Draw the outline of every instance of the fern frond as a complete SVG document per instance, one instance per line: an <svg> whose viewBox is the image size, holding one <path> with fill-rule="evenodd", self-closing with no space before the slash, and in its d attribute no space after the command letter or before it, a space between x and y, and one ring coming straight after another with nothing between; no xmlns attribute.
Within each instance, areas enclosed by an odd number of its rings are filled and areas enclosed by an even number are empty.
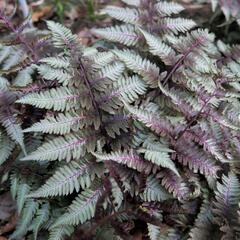
<svg viewBox="0 0 240 240"><path fill-rule="evenodd" d="M114 54L110 51L106 52L98 52L98 53L93 55L92 59L94 63L93 64L93 68L94 68L98 69L103 67L107 65L112 63L114 60ZM93 31L95 31L94 29Z"/></svg>
<svg viewBox="0 0 240 240"><path fill-rule="evenodd" d="M144 95L147 89L147 86L143 80L136 75L131 76L133 77L125 77L119 78L115 85L114 83L113 85L118 88L121 94L122 99L127 102L130 103L131 103L137 99L138 99L138 95Z"/></svg>
<svg viewBox="0 0 240 240"><path fill-rule="evenodd" d="M148 223L147 225L148 231L148 235L150 239L151 240L159 240L161 236L160 231L160 227L156 226L152 224Z"/></svg>
<svg viewBox="0 0 240 240"><path fill-rule="evenodd" d="M124 103L124 104L126 108L133 116L133 118L135 118L144 124L156 133L161 135L164 136L168 135L172 135L173 131L173 127L168 120L163 119L159 117L155 114L151 112L145 111L147 110L137 109L131 106L126 103Z"/></svg>
<svg viewBox="0 0 240 240"><path fill-rule="evenodd" d="M16 200L17 204L17 209L19 214L21 213L24 206L25 202L27 198L27 194L28 194L30 190L30 186L28 184L24 183L17 185L17 196Z"/></svg>
<svg viewBox="0 0 240 240"><path fill-rule="evenodd" d="M143 200L149 202L154 201L158 201L160 202L171 198L171 195L167 193L165 189L161 186L159 182L161 182L153 175L149 175L146 181L146 185L142 194L142 196Z"/></svg>
<svg viewBox="0 0 240 240"><path fill-rule="evenodd" d="M180 91L177 91L173 88L169 89L168 87L164 87L162 83L159 80L158 85L160 89L164 95L170 98L174 105L176 105L179 110L185 115L191 117L192 117L201 111L201 105L197 100L197 99L193 97L189 94L184 93Z"/></svg>
<svg viewBox="0 0 240 240"><path fill-rule="evenodd" d="M190 134L190 136L193 131L193 141L195 141L202 145L203 145L204 149L214 156L217 160L218 159L223 162L226 161L227 161L225 156L224 156L223 152L219 143L220 136L222 135L221 130L221 128L215 124L208 124L205 122L201 122L200 125L200 129L191 129ZM200 138L198 132L202 132L204 133L202 137L201 135ZM186 137L190 137L191 138L187 132L186 133Z"/></svg>
<svg viewBox="0 0 240 240"><path fill-rule="evenodd" d="M66 69L68 68L54 68L51 66L46 64L42 64L38 66L37 65L37 69L39 73L44 79L48 80L52 80L56 79L58 82L63 84L63 86L64 86L68 85L72 77L73 77L71 73ZM51 63L56 65L57 63L54 62ZM58 62L59 65L63 63L59 63ZM66 64L67 66L67 61Z"/></svg>
<svg viewBox="0 0 240 240"><path fill-rule="evenodd" d="M177 3L173 2L159 1L161 2L156 3L154 6L156 10L157 10L161 17L164 16L169 16L173 14L176 14L184 10L184 7L181 5Z"/></svg>
<svg viewBox="0 0 240 240"><path fill-rule="evenodd" d="M124 50L122 51L118 50L114 50L114 52L120 60L124 62L129 69L138 74L141 75L148 85L153 88L157 87L159 79L160 71L160 69L153 63L146 59L144 59L139 55L129 50Z"/></svg>
<svg viewBox="0 0 240 240"><path fill-rule="evenodd" d="M137 10L135 9L125 8L114 6L108 6L100 12L104 13L102 14L107 14L113 18L114 18L123 22L133 24L137 24L139 20L139 14Z"/></svg>
<svg viewBox="0 0 240 240"><path fill-rule="evenodd" d="M60 226L50 229L49 238L48 240L64 240L66 236L70 236L73 233L74 229L72 226L64 225L60 225Z"/></svg>
<svg viewBox="0 0 240 240"><path fill-rule="evenodd" d="M37 237L39 232L45 223L48 221L50 213L50 211L49 213L50 207L48 203L41 205L41 208L38 209L36 213L36 217L34 219L30 228L31 229L33 230L34 236L34 240L37 240Z"/></svg>
<svg viewBox="0 0 240 240"><path fill-rule="evenodd" d="M13 47L11 46L5 46L1 44L0 45L0 63L2 64L6 58L10 55L13 50Z"/></svg>
<svg viewBox="0 0 240 240"><path fill-rule="evenodd" d="M19 180L18 176L16 174L12 174L11 176L10 174L10 180L11 184L10 189L11 195L14 201L15 200L16 200L18 190Z"/></svg>
<svg viewBox="0 0 240 240"><path fill-rule="evenodd" d="M124 101L131 103L139 98L138 94L139 95L141 95L145 93L147 88L146 84L138 76L134 75L131 77L126 77L128 78L123 77L119 78L118 81L114 82L113 84L113 88L109 92L105 90L106 93L104 95L100 95L100 99L96 99L100 107L106 111L110 113L114 114L114 109L117 109L119 105L122 105L122 102L118 100L120 98Z"/></svg>
<svg viewBox="0 0 240 240"><path fill-rule="evenodd" d="M4 63L1 70L0 71L7 73L16 72L19 68L19 64L21 64L21 62L26 60L27 58L27 56L25 52L21 49L16 49L13 47L12 46L11 53L6 57L8 58L4 59Z"/></svg>
<svg viewBox="0 0 240 240"><path fill-rule="evenodd" d="M168 168L176 174L179 175L179 174L175 165L171 159L169 155L169 153L173 152L173 150L168 149L167 146L165 146L159 142L154 142L149 138L143 143L143 147L138 150L138 152L143 153L144 153L144 158L159 166L163 167Z"/></svg>
<svg viewBox="0 0 240 240"><path fill-rule="evenodd" d="M3 91L7 91L9 87L10 84L9 81L5 78L1 76L0 77L0 90Z"/></svg>
<svg viewBox="0 0 240 240"><path fill-rule="evenodd" d="M103 77L113 80L114 82L117 81L124 71L125 69L125 67L123 63L118 61L114 61L114 63L112 64L107 65L103 68L101 69L100 74Z"/></svg>
<svg viewBox="0 0 240 240"><path fill-rule="evenodd" d="M96 156L97 159L101 161L110 161L110 160L127 166L130 168L137 170L141 172L143 171L146 172L150 172L152 166L151 164L146 162L137 154L132 150L128 151L127 150L122 152L121 151L115 152L113 152L109 154L100 153L94 152L93 155Z"/></svg>
<svg viewBox="0 0 240 240"><path fill-rule="evenodd" d="M5 134L2 133L0 136L0 165L8 159L15 146L14 142Z"/></svg>
<svg viewBox="0 0 240 240"><path fill-rule="evenodd" d="M34 215L36 212L39 205L38 202L31 199L30 201L29 199L26 203L21 216L21 220L17 226L16 229L11 236L10 239L15 239L20 236L24 236L24 235L28 230L28 228L30 225Z"/></svg>
<svg viewBox="0 0 240 240"><path fill-rule="evenodd" d="M131 25L121 25L119 26L111 27L100 29L96 29L92 30L94 34L95 34L100 37L104 38L110 41L117 42L124 44L127 46L134 46L137 42L139 38L139 37L135 32L135 28Z"/></svg>
<svg viewBox="0 0 240 240"><path fill-rule="evenodd" d="M63 135L68 133L72 130L76 130L80 129L85 125L88 118L87 116L79 115L73 112L74 113L68 113L68 112L64 114L63 113L59 113L58 115L52 117L52 116L47 117L39 122L35 123L34 125L29 128L23 130L23 132L40 132L52 134L59 134Z"/></svg>
<svg viewBox="0 0 240 240"><path fill-rule="evenodd" d="M71 31L69 29L58 23L56 23L52 21L47 21L47 25L49 30L51 31L53 43L55 46L56 47L60 48L64 47L71 48L77 43L77 39L76 35L73 35Z"/></svg>
<svg viewBox="0 0 240 240"><path fill-rule="evenodd" d="M68 225L76 225L80 223L82 224L93 217L95 213L97 203L103 192L103 188L98 188L95 190L87 189L82 192L72 203L68 208L68 212L63 215L58 219L56 221L53 225L52 228L53 228L63 225L61 224Z"/></svg>
<svg viewBox="0 0 240 240"><path fill-rule="evenodd" d="M110 118L108 117L104 122L106 129L107 133L110 137L115 138L116 136L121 134L121 130L125 132L127 132L128 124L128 117L123 115L116 115Z"/></svg>
<svg viewBox="0 0 240 240"><path fill-rule="evenodd" d="M160 19L159 25L158 25L156 30L160 30L164 32L173 32L174 34L187 32L188 31L196 26L196 23L192 20L181 18L165 18L161 20Z"/></svg>
<svg viewBox="0 0 240 240"><path fill-rule="evenodd" d="M16 77L13 82L14 87L15 86L19 86L22 87L27 86L27 85L32 83L33 82L33 78L32 76L34 72L35 68L32 64L31 66L29 66L19 71Z"/></svg>
<svg viewBox="0 0 240 240"><path fill-rule="evenodd" d="M61 111L68 110L75 107L76 102L79 98L81 96L77 95L73 89L65 87L59 87L59 88L47 90L48 91L38 93L34 93L28 94L16 101L17 103L28 104L32 105L39 108L52 109L56 111Z"/></svg>
<svg viewBox="0 0 240 240"><path fill-rule="evenodd" d="M139 6L140 4L140 0L120 0L123 2L129 5L134 6Z"/></svg>
<svg viewBox="0 0 240 240"><path fill-rule="evenodd" d="M173 16L184 10L180 4L166 0L121 0L130 7L118 7L110 6L102 11L120 21L123 25L93 30L96 35L117 43L97 42L91 47L84 47L69 29L50 20L47 24L50 31L39 34L45 39L37 40L35 30L18 28L0 12L0 19L12 33L4 38L10 47L0 46L0 80L0 164L10 158L0 168L7 171L1 175L1 181L7 188L10 177L10 189L17 206L19 222L11 238L46 239L45 231L50 230L49 240L62 240L73 233L73 226L79 225L84 234L83 238L119 240L123 238L134 238L137 227L131 225L140 222L147 226L150 240L191 239L227 239L240 238L239 215L240 185L239 181L240 127L239 101L240 97L240 47L217 42L214 35L206 29L190 30L196 26L195 21ZM144 228L141 237L148 237ZM24 143L29 156L24 155ZM20 107L22 103L33 106ZM26 132L24 142L22 132ZM21 126L29 128L22 131Z"/></svg>
<svg viewBox="0 0 240 240"><path fill-rule="evenodd" d="M26 153L24 142L24 138L22 130L21 125L17 123L16 117L13 115L8 115L8 116L3 118L1 121L2 125L5 127L8 134L11 138L14 141L19 144L22 149L25 155Z"/></svg>
<svg viewBox="0 0 240 240"><path fill-rule="evenodd" d="M74 190L79 193L80 188L84 189L85 188L90 187L91 182L93 179L91 168L93 167L91 162L84 162L84 161L80 163L72 161L72 162L67 165L65 165L57 170L52 177L48 179L44 185L37 190L29 194L28 197L41 197L58 196L67 195L71 194Z"/></svg>
<svg viewBox="0 0 240 240"><path fill-rule="evenodd" d="M200 211L195 221L194 227L191 230L189 234L190 236L189 240L199 239L202 240L206 239L211 238L212 234L213 226L213 215L210 203L208 198L207 197L207 193L205 193L204 196L203 202L201 205Z"/></svg>
<svg viewBox="0 0 240 240"><path fill-rule="evenodd" d="M224 175L222 177L222 183L217 182L217 191L215 192L215 196L216 200L214 202L214 207L213 211L216 216L218 216L218 219L227 219L229 223L233 224L236 219L236 212L238 208L238 205L240 197L240 186L239 181L236 175L230 172L228 176Z"/></svg>
<svg viewBox="0 0 240 240"><path fill-rule="evenodd" d="M122 103L119 99L120 98L124 101L131 103L132 102L138 99L138 95L144 94L146 91L146 85L140 78L135 75L135 76L124 78L126 77L121 77L117 81L113 83L113 88L109 90L105 90L105 94L100 94L98 98L96 100L100 107L102 109L109 113L114 114L114 109L117 109L120 105L121 107Z"/></svg>
<svg viewBox="0 0 240 240"><path fill-rule="evenodd" d="M217 177L217 173L220 169L211 157L208 155L195 145L189 142L182 139L175 145L175 149L176 151L178 156L178 160L184 165L188 165L190 169L194 171L195 172L199 171L201 173L207 176L207 175L211 175L213 177ZM186 145L190 146L188 147L190 148L186 149Z"/></svg>
<svg viewBox="0 0 240 240"><path fill-rule="evenodd" d="M167 65L172 65L177 61L177 57L175 51L169 46L165 43L159 38L141 29L140 30L144 36L149 46L149 51L154 55L159 56L162 61Z"/></svg>
<svg viewBox="0 0 240 240"><path fill-rule="evenodd" d="M183 54L183 59L190 58L191 60L191 52L194 52L194 55L202 54L203 51L207 53L211 56L218 56L219 54L216 47L214 43L215 36L206 29L198 29L186 34L186 36L174 37L176 36L168 35L167 38L168 40L175 49L179 52Z"/></svg>
<svg viewBox="0 0 240 240"><path fill-rule="evenodd" d="M58 137L50 141L45 143L35 151L29 155L21 159L24 161L29 160L39 160L52 161L57 160L62 161L60 160L65 160L68 162L73 159L77 159L85 154L87 148L89 150L94 148L94 142L90 142L90 141L94 141L95 137L96 136L91 136L91 132L83 132L85 133L77 134L71 134L67 135L64 137Z"/></svg>
<svg viewBox="0 0 240 240"><path fill-rule="evenodd" d="M86 57L92 60L94 58L95 60L96 55L101 54L99 53L103 53L101 52L100 52L94 47L87 47L87 46L83 49L82 50L82 56L85 57ZM108 52L103 52L104 53L102 54L106 53Z"/></svg>
<svg viewBox="0 0 240 240"><path fill-rule="evenodd" d="M47 58L43 58L39 61L42 63L44 63L54 68L62 68L66 69L71 66L70 65L69 59L62 57L63 58L57 57L45 57ZM41 72L40 69L39 71Z"/></svg>
<svg viewBox="0 0 240 240"><path fill-rule="evenodd" d="M162 184L169 192L173 194L173 196L181 200L187 199L190 193L190 190L185 183L185 182L182 181L182 178L173 173L173 172L169 170L165 170L158 174L159 179L160 178L162 178Z"/></svg>
<svg viewBox="0 0 240 240"><path fill-rule="evenodd" d="M218 48L224 56L226 58L223 58L223 63L235 74L239 77L239 67L240 53L240 49L239 45L230 46L224 43L220 40L217 41L217 46Z"/></svg>

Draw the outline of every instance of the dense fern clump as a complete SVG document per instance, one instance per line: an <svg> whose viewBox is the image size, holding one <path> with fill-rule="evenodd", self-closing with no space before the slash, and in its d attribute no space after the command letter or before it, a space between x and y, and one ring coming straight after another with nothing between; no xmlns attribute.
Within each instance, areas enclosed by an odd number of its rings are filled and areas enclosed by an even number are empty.
<svg viewBox="0 0 240 240"><path fill-rule="evenodd" d="M60 240L75 234L82 239L131 239L134 233L136 224L140 224L147 239L155 240L162 239L238 239L240 235L239 209L240 195L239 170L240 139L239 106L240 46L230 46L218 40L206 29L198 29L194 21L175 16L185 9L179 4L172 2L149 0L124 0L126 7L109 6L102 11L121 22L119 25L93 30L96 35L114 43L110 49L83 46L77 37L67 28L52 21L47 21L48 31L43 33L38 31L39 53L20 30L13 36L21 42L15 47L26 55L26 64L22 64L22 58L18 57L19 61L9 64L11 54L5 52L8 46L1 45L1 76L0 80L2 124L0 141L10 142L0 147L3 156L0 162L6 162L17 143L21 150L4 180L9 178L13 198L16 199L20 219L15 232L10 236L13 240L25 235L32 239ZM30 117L28 111L37 112L36 117ZM2 21L9 27L9 21L2 16ZM24 168L32 169L24 174ZM16 78L12 71L18 72Z"/></svg>

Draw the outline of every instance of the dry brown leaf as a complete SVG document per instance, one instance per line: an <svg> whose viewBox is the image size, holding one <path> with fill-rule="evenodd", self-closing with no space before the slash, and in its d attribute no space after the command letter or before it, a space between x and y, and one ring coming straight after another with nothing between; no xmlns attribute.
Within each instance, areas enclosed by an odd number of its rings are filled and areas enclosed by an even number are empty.
<svg viewBox="0 0 240 240"><path fill-rule="evenodd" d="M6 237L0 236L0 240L8 240Z"/></svg>
<svg viewBox="0 0 240 240"><path fill-rule="evenodd" d="M52 6L45 6L41 8L36 11L33 12L32 17L32 21L34 22L38 22L40 18L41 18L45 16L50 15L52 12L52 8L53 10Z"/></svg>
<svg viewBox="0 0 240 240"><path fill-rule="evenodd" d="M2 236L2 234L10 232L15 229L17 222L18 218L17 214L15 214L10 218L9 222L8 222L3 226L0 227L0 233ZM1 240L1 237L0 239Z"/></svg>
<svg viewBox="0 0 240 240"><path fill-rule="evenodd" d="M138 233L134 234L134 235L132 239L133 240L143 240L143 236L142 233Z"/></svg>
<svg viewBox="0 0 240 240"><path fill-rule="evenodd" d="M15 212L15 204L9 192L8 192L0 195L0 220L5 221L7 221L11 215Z"/></svg>
<svg viewBox="0 0 240 240"><path fill-rule="evenodd" d="M75 8L71 8L70 10L65 12L65 16L69 18L70 20L74 21L79 18L80 18L80 15L79 10L76 6Z"/></svg>
<svg viewBox="0 0 240 240"><path fill-rule="evenodd" d="M81 43L85 45L88 45L92 43L93 36L91 32L88 28L84 28L84 29L77 33L78 36Z"/></svg>
<svg viewBox="0 0 240 240"><path fill-rule="evenodd" d="M4 8L4 13L7 15L11 15L14 11L14 2L10 1L2 0L0 0L0 9L3 10Z"/></svg>

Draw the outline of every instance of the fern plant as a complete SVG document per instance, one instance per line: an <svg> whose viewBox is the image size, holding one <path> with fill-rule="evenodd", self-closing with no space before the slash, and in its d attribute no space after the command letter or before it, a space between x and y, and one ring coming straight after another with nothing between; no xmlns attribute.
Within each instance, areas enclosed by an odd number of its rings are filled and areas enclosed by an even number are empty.
<svg viewBox="0 0 240 240"><path fill-rule="evenodd" d="M16 169L11 169L10 174L12 195L17 203L20 220L11 239L27 236L31 239L43 239L58 240L68 236L81 234L81 239L132 239L135 226L140 224L147 239L220 239L236 239L240 236L238 215L240 198L238 157L239 153L239 46L230 46L220 41L215 40L215 36L206 29L197 29L194 21L174 16L184 10L180 4L162 1L148 0L123 0L129 6L123 7L109 6L102 11L124 24L93 30L98 36L114 42L113 48L104 50L94 47L83 46L77 37L68 28L48 20L48 43L52 49L39 57L35 52L29 65L20 67L23 72L30 66L34 69L34 81L43 84L31 91L15 90L18 94L11 104L40 111L40 117L23 121L25 138L26 154L21 153L17 159ZM27 167L32 170L25 175L22 170ZM3 151L12 152L4 146ZM28 47L27 54L32 53Z"/></svg>
<svg viewBox="0 0 240 240"><path fill-rule="evenodd" d="M145 153L144 158L162 167L169 168L160 170L156 176L159 182L176 198L181 201L185 209L189 204L189 200L203 199L205 186L210 188L219 210L224 208L219 206L221 201L235 201L230 199L220 200L224 196L222 182L229 192L234 191L234 195L239 202L239 181L236 176L239 172L236 158L238 154L238 141L231 145L233 136L238 136L239 122L237 106L238 102L239 67L238 46L231 47L220 41L215 40L215 36L206 29L199 29L189 30L196 26L191 21L170 16L184 10L179 4L161 1L123 1L130 6L126 8L110 6L103 10L103 14L107 14L124 24L102 29L94 29L93 32L100 37L117 43L116 48L112 51L118 59L125 64L125 70L129 75L136 74L140 75L149 87L146 97L139 103L131 105L123 100L126 110L131 118L136 121L137 143L139 153ZM206 210L208 206L203 203L201 212L208 211L212 217L205 220L196 220L195 224L187 235L179 233L179 239L187 238L192 239L206 239L207 234L218 226L224 226L218 231L214 230L214 239L233 239L240 234L235 228L240 222L231 223L230 217L223 222L217 216L215 205ZM172 215L171 220L183 227L189 227L190 221L186 215ZM166 166L166 160L159 151L161 147L152 143L165 140L165 148L171 149ZM156 228L149 225L149 238L154 239L162 239L161 228ZM141 149L144 145L151 146L149 154ZM149 144L149 134L154 135ZM231 178L235 179L238 182L232 182ZM228 210L235 207L227 206ZM170 29L168 22L172 23ZM185 166L179 168L179 164ZM234 56L229 54L235 52ZM189 170L183 169L187 166Z"/></svg>

